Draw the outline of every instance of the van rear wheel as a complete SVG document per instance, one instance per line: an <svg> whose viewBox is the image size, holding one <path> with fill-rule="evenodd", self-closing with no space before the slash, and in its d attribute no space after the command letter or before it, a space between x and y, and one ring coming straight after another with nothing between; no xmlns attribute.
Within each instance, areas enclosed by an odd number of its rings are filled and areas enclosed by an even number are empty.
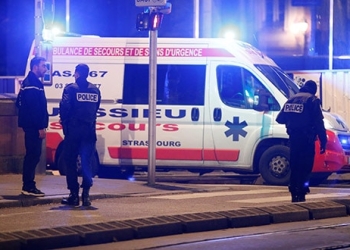
<svg viewBox="0 0 350 250"><path fill-rule="evenodd" d="M291 172L290 165L290 151L289 147L281 145L277 145L269 148L263 153L260 159L259 164L259 170L262 177L267 184L274 185L288 185L290 177Z"/></svg>

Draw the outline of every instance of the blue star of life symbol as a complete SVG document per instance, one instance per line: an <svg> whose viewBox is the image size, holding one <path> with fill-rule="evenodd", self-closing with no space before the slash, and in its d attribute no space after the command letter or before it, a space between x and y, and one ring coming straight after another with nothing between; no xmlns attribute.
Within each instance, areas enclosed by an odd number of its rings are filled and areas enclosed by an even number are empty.
<svg viewBox="0 0 350 250"><path fill-rule="evenodd" d="M245 122L247 121L239 122L239 117L233 117L233 123L229 121L226 121L225 126L229 128L225 133L226 137L228 137L232 135L232 140L235 141L239 141L239 135L243 136L244 138L247 134L247 133L243 128L247 126L248 124Z"/></svg>

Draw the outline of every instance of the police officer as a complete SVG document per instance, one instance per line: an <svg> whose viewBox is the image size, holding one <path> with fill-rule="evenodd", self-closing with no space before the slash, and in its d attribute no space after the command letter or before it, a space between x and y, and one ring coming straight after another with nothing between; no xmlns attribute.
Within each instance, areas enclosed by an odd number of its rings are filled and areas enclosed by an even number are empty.
<svg viewBox="0 0 350 250"><path fill-rule="evenodd" d="M92 176L91 159L95 151L95 144L97 139L96 134L96 117L97 111L100 105L101 97L99 89L87 80L89 73L89 67L85 64L78 64L75 69L74 78L75 76L75 83L70 84L65 87L63 92L62 99L60 103L60 118L63 130L65 136L63 153L67 169L66 172L66 179L68 188L70 191L69 197L63 199L61 203L74 206L79 206L79 188L77 166L77 158L79 154L81 158L82 176L82 184L79 186L83 188L82 197L82 206L90 206L91 202L89 198L89 190L93 183Z"/></svg>
<svg viewBox="0 0 350 250"><path fill-rule="evenodd" d="M40 80L44 75L47 70L46 65L46 59L42 57L34 57L30 63L30 71L22 84L21 89L17 97L16 104L19 110L18 117L18 126L23 128L24 133L26 154L24 158L22 179L23 181L22 194L41 197L46 195L36 187L35 174L36 167L39 162L42 151L42 142L46 135L46 129L48 126L48 121L47 100L46 98L43 84Z"/></svg>
<svg viewBox="0 0 350 250"><path fill-rule="evenodd" d="M320 101L315 95L317 91L317 86L315 82L309 79L296 95L290 98L285 104L283 108L277 116L276 121L281 124L285 124L289 136L290 150L290 162L291 174L290 178L289 189L292 198L292 202L305 202L305 195L310 192L308 184L314 161L316 136L318 136L320 143L320 153L323 154L325 152L327 140L326 131L324 126L323 117Z"/></svg>

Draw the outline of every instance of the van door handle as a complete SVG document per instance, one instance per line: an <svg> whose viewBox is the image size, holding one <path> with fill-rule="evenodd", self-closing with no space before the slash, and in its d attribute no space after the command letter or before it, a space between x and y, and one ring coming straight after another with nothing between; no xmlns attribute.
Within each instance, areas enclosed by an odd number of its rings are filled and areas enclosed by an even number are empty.
<svg viewBox="0 0 350 250"><path fill-rule="evenodd" d="M213 117L214 121L221 121L222 115L222 113L221 108L215 108L213 113Z"/></svg>
<svg viewBox="0 0 350 250"><path fill-rule="evenodd" d="M197 108L192 108L191 113L192 122L193 121L198 121L199 119L199 109Z"/></svg>

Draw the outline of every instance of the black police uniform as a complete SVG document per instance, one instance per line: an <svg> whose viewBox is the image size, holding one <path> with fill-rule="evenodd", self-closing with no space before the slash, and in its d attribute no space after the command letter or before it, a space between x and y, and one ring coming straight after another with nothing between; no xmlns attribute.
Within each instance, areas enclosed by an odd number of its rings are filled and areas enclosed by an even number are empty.
<svg viewBox="0 0 350 250"><path fill-rule="evenodd" d="M15 104L19 108L18 119L18 126L23 128L25 135L25 143L26 153L23 164L23 185L22 190L31 192L36 191L43 195L39 189L37 191L35 179L35 170L38 163L39 163L42 149L42 140L44 139L39 138L39 130L46 129L48 126L48 119L47 102L44 90L44 87L42 83L34 73L30 71L23 82Z"/></svg>
<svg viewBox="0 0 350 250"><path fill-rule="evenodd" d="M60 117L65 137L64 142L64 150L63 152L67 169L66 176L68 188L75 197L78 195L79 189L77 166L76 164L78 155L80 155L81 159L82 174L83 180L81 186L83 189L83 198L84 190L88 197L88 191L93 184L92 177L92 171L90 163L95 151L96 135L96 116L101 100L100 90L94 85L83 78L79 77L75 83L70 84L65 87L60 105ZM73 205L77 205L75 201L71 204L72 199L66 204Z"/></svg>
<svg viewBox="0 0 350 250"><path fill-rule="evenodd" d="M285 124L286 126L290 144L290 162L291 172L289 190L292 196L292 202L300 202L305 201L305 194L309 192L309 181L314 161L315 151L315 145L316 135L320 139L321 147L321 153L324 153L325 148L327 141L326 131L324 126L323 117L320 101L315 95L317 87L316 83L313 81L309 81L299 90L301 91L288 100L278 115L276 121L281 124Z"/></svg>

